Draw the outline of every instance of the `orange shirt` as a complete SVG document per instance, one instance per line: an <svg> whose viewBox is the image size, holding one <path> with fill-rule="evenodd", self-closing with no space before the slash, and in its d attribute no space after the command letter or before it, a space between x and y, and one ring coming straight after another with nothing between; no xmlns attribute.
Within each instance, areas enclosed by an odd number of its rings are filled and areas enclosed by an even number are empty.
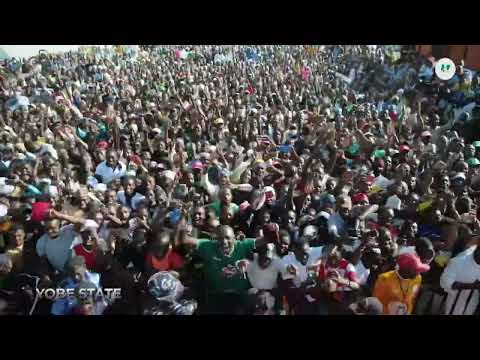
<svg viewBox="0 0 480 360"><path fill-rule="evenodd" d="M403 315L412 313L422 280L421 275L417 275L414 279L402 279L395 270L380 274L376 282L372 296L378 298L383 305L384 309L384 314L389 315Z"/></svg>

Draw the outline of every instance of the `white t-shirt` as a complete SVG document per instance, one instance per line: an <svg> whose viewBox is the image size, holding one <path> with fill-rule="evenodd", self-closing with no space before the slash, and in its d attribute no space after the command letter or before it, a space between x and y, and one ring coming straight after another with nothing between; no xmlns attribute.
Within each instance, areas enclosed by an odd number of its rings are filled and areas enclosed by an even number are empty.
<svg viewBox="0 0 480 360"><path fill-rule="evenodd" d="M300 287L303 282L307 280L308 274L307 267L312 265L318 262L322 255L323 246L318 247L311 247L308 252L309 254L309 258L306 266L302 264L296 259L295 255L292 251L282 259L282 264L283 268L282 273L282 277L284 280L291 279L296 287ZM293 265L297 269L297 273L295 276L291 274L287 271L287 265Z"/></svg>
<svg viewBox="0 0 480 360"><path fill-rule="evenodd" d="M456 290L452 289L453 282L472 283L480 279L480 265L476 263L473 257L473 251L467 251L450 260L440 279L440 285L447 293L447 297L445 309L445 314L450 315L472 315L479 304L480 295L479 294L479 290Z"/></svg>
<svg viewBox="0 0 480 360"><path fill-rule="evenodd" d="M95 173L96 175L100 175L102 178L102 182L106 184L110 183L114 180L119 179L125 175L126 175L126 167L122 162L118 162L117 166L113 169L106 164L106 161L102 161L97 167Z"/></svg>
<svg viewBox="0 0 480 360"><path fill-rule="evenodd" d="M280 259L273 259L270 265L265 269L261 268L258 262L258 254L254 254L254 258L253 262L250 262L247 271L248 278L253 288L260 290L270 290L277 287L278 275L282 273L283 269L282 262Z"/></svg>
<svg viewBox="0 0 480 360"><path fill-rule="evenodd" d="M370 269L366 268L361 260L360 260L356 266L354 266L357 277L358 283L363 286L364 285L365 285L367 281L370 274Z"/></svg>

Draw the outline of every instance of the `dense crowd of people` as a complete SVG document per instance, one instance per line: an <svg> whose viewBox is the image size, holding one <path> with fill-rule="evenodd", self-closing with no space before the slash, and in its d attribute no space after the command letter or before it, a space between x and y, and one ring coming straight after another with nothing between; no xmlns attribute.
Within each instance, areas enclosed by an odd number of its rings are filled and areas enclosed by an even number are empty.
<svg viewBox="0 0 480 360"><path fill-rule="evenodd" d="M262 315L391 314L474 314L478 312L480 283L479 211L480 179L480 76L459 63L455 76L447 82L436 78L433 60L408 49L389 46L195 46L99 46L61 54L41 53L33 58L3 60L0 75L0 314L98 315L103 314L237 314ZM79 296L81 289L121 288L121 298L113 299L99 295ZM39 296L37 289L74 289L74 296L52 300Z"/></svg>

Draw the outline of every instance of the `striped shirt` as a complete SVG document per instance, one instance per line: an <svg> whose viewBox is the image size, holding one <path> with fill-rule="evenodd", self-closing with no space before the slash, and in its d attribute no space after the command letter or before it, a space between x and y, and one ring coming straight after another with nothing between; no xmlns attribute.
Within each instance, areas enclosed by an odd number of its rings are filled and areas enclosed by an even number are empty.
<svg viewBox="0 0 480 360"><path fill-rule="evenodd" d="M470 315L474 314L479 303L480 295L479 290L463 289L465 290L456 290L452 289L452 285L456 282L467 283L472 283L480 279L480 265L474 259L474 252L468 251L461 254L450 260L440 279L440 285L447 293L446 305L445 310L445 314L450 315Z"/></svg>

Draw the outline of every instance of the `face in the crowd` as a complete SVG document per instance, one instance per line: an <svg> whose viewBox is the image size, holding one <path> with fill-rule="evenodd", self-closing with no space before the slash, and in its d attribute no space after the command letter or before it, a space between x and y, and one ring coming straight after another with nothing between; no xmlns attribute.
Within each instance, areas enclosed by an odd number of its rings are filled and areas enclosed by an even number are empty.
<svg viewBox="0 0 480 360"><path fill-rule="evenodd" d="M259 179L262 179L265 175L265 171L264 167L260 166L257 166L254 171L254 176Z"/></svg>
<svg viewBox="0 0 480 360"><path fill-rule="evenodd" d="M84 194L83 194L79 196L79 208L82 210L86 210L88 208L89 200L88 195Z"/></svg>
<svg viewBox="0 0 480 360"><path fill-rule="evenodd" d="M98 224L102 224L104 220L104 216L102 212L97 212L95 215L95 220L97 223Z"/></svg>
<svg viewBox="0 0 480 360"><path fill-rule="evenodd" d="M364 266L368 269L376 268L380 262L381 256L381 255L376 252L370 250L370 251L364 253L364 254L361 259Z"/></svg>
<svg viewBox="0 0 480 360"><path fill-rule="evenodd" d="M108 166L113 168L114 167L117 165L117 161L118 159L116 153L113 151L108 151L106 155L106 161Z"/></svg>
<svg viewBox="0 0 480 360"><path fill-rule="evenodd" d="M52 221L48 221L46 225L46 231L50 239L55 239L59 236L60 224L58 220L50 220Z"/></svg>
<svg viewBox="0 0 480 360"><path fill-rule="evenodd" d="M417 274L414 270L410 269L399 269L399 273L402 278L405 279L414 279L417 275Z"/></svg>
<svg viewBox="0 0 480 360"><path fill-rule="evenodd" d="M258 263L260 267L260 268L265 269L269 267L273 260L269 251L268 252L268 248L265 246L264 248L260 249L259 248L258 257Z"/></svg>
<svg viewBox="0 0 480 360"><path fill-rule="evenodd" d="M192 186L195 182L195 178L193 173L189 172L188 174L187 172L186 179L186 185L188 186Z"/></svg>
<svg viewBox="0 0 480 360"><path fill-rule="evenodd" d="M125 221L129 219L130 217L131 212L129 208L125 206L121 206L123 207L120 207L118 213L120 220Z"/></svg>
<svg viewBox="0 0 480 360"><path fill-rule="evenodd" d="M129 179L124 182L124 189L125 193L129 196L132 196L134 193L136 184L134 179Z"/></svg>
<svg viewBox="0 0 480 360"><path fill-rule="evenodd" d="M70 274L76 284L86 279L86 272L87 270L85 266L83 266L77 265L79 266L73 266L72 270L71 268L70 270Z"/></svg>
<svg viewBox="0 0 480 360"><path fill-rule="evenodd" d="M200 207L196 209L193 216L193 225L198 227L204 225L204 223L206 216L205 211L203 207Z"/></svg>
<svg viewBox="0 0 480 360"><path fill-rule="evenodd" d="M409 177L410 171L410 167L406 164L403 164L399 165L395 172L396 178L401 179L408 179Z"/></svg>
<svg viewBox="0 0 480 360"><path fill-rule="evenodd" d="M438 141L438 149L441 151L443 151L448 148L448 138L445 136L441 136Z"/></svg>
<svg viewBox="0 0 480 360"><path fill-rule="evenodd" d="M463 151L465 144L464 146L464 142L463 138L458 138L454 143L452 146L452 151L455 153L459 153Z"/></svg>
<svg viewBox="0 0 480 360"><path fill-rule="evenodd" d="M281 232L280 233L279 242L280 243L276 244L276 249L277 253L279 256L283 256L287 254L290 247L290 237L288 233L289 232L283 231Z"/></svg>
<svg viewBox="0 0 480 360"><path fill-rule="evenodd" d="M93 301L89 301L78 305L77 310L78 313L84 316L91 316L95 315L95 307L93 303Z"/></svg>
<svg viewBox="0 0 480 360"><path fill-rule="evenodd" d="M463 161L456 164L455 170L458 172L462 172L466 174L468 174L469 167L467 163Z"/></svg>
<svg viewBox="0 0 480 360"><path fill-rule="evenodd" d="M155 178L152 176L148 176L145 182L145 186L147 190L147 191L151 191L155 190L156 184Z"/></svg>
<svg viewBox="0 0 480 360"><path fill-rule="evenodd" d="M143 218L147 218L149 214L149 210L147 206L144 204L143 204L138 207L136 212L138 217Z"/></svg>
<svg viewBox="0 0 480 360"><path fill-rule="evenodd" d="M385 232L381 232L378 239L379 239L379 244L382 251L382 254L389 255L393 255L395 252L396 248L396 244L391 235L388 231L383 231Z"/></svg>
<svg viewBox="0 0 480 360"><path fill-rule="evenodd" d="M31 180L32 174L32 169L30 165L26 164L21 167L20 166L19 173L20 179L25 182L29 182Z"/></svg>
<svg viewBox="0 0 480 360"><path fill-rule="evenodd" d="M22 229L17 229L12 232L12 234L13 246L18 247L19 247L23 246L25 239L25 231Z"/></svg>
<svg viewBox="0 0 480 360"><path fill-rule="evenodd" d="M413 222L409 227L407 231L407 236L412 239L415 238L418 232L418 224L415 222Z"/></svg>
<svg viewBox="0 0 480 360"><path fill-rule="evenodd" d="M293 253L294 253L297 260L304 265L306 265L308 261L308 252L310 248L308 242L306 242L302 244L294 244L293 247Z"/></svg>
<svg viewBox="0 0 480 360"><path fill-rule="evenodd" d="M326 185L326 191L329 192L333 191L333 190L336 186L336 181L332 179L328 179L330 180L327 180Z"/></svg>
<svg viewBox="0 0 480 360"><path fill-rule="evenodd" d="M394 213L392 209L385 208L383 209L378 214L378 223L382 226L387 226L391 225L392 222L394 217Z"/></svg>
<svg viewBox="0 0 480 360"><path fill-rule="evenodd" d="M338 212L341 217L345 219L349 217L351 210L349 206L345 206L343 205L338 208Z"/></svg>
<svg viewBox="0 0 480 360"><path fill-rule="evenodd" d="M422 244L422 246L416 246L415 249L422 263L428 264L432 261L435 256L435 252L434 248L432 244L426 245Z"/></svg>
<svg viewBox="0 0 480 360"><path fill-rule="evenodd" d="M271 219L271 215L270 212L266 211L263 214L263 223L265 224L269 223Z"/></svg>
<svg viewBox="0 0 480 360"><path fill-rule="evenodd" d="M154 243L152 245L152 252L155 257L159 259L163 258L166 254L170 247L170 238L169 234L163 233L161 233L157 235L157 236Z"/></svg>
<svg viewBox="0 0 480 360"><path fill-rule="evenodd" d="M98 162L101 162L106 160L106 151L104 150L98 150L95 154L96 158Z"/></svg>
<svg viewBox="0 0 480 360"><path fill-rule="evenodd" d="M412 209L416 209L420 201L420 199L418 195L414 193L410 193L410 194L407 199L407 201L406 203L408 207Z"/></svg>
<svg viewBox="0 0 480 360"><path fill-rule="evenodd" d="M296 215L295 212L290 210L287 214L287 225L288 227L292 227L295 226L296 219Z"/></svg>
<svg viewBox="0 0 480 360"><path fill-rule="evenodd" d="M219 184L222 186L226 186L228 184L229 180L228 176L225 174L220 174L219 179Z"/></svg>
<svg viewBox="0 0 480 360"><path fill-rule="evenodd" d="M96 243L97 239L97 234L95 230L91 229L87 229L86 231L81 232L82 241L84 248L88 250L92 250Z"/></svg>
<svg viewBox="0 0 480 360"><path fill-rule="evenodd" d="M48 169L48 177L52 179L56 179L58 174L58 170L59 170L57 166L55 165L50 165Z"/></svg>
<svg viewBox="0 0 480 360"><path fill-rule="evenodd" d="M241 177L241 182L245 184L250 182L251 178L251 172L252 171L248 170L244 172Z"/></svg>
<svg viewBox="0 0 480 360"><path fill-rule="evenodd" d="M342 257L341 252L336 249L334 249L327 257L327 265L331 267L334 267L338 266L339 262L341 261Z"/></svg>
<svg viewBox="0 0 480 360"><path fill-rule="evenodd" d="M108 190L105 194L105 202L108 204L115 204L117 201L117 195L115 190Z"/></svg>
<svg viewBox="0 0 480 360"><path fill-rule="evenodd" d="M232 228L228 226L221 226L218 231L218 242L219 248L221 253L226 256L230 256L233 252L235 247L235 236Z"/></svg>
<svg viewBox="0 0 480 360"><path fill-rule="evenodd" d="M359 184L359 192L365 193L367 194L369 193L371 189L371 185L370 182L366 181L361 181Z"/></svg>
<svg viewBox="0 0 480 360"><path fill-rule="evenodd" d="M468 144L467 146L466 144L464 151L465 159L468 159L472 157L475 157L475 152L476 152L475 148L472 144Z"/></svg>
<svg viewBox="0 0 480 360"><path fill-rule="evenodd" d="M444 191L449 189L450 185L450 180L448 176L443 176L440 180L440 182L439 186L440 190L444 190Z"/></svg>
<svg viewBox="0 0 480 360"><path fill-rule="evenodd" d="M227 204L227 205L231 203L233 198L232 193L230 189L223 189L223 190L220 195L220 200L223 204Z"/></svg>

